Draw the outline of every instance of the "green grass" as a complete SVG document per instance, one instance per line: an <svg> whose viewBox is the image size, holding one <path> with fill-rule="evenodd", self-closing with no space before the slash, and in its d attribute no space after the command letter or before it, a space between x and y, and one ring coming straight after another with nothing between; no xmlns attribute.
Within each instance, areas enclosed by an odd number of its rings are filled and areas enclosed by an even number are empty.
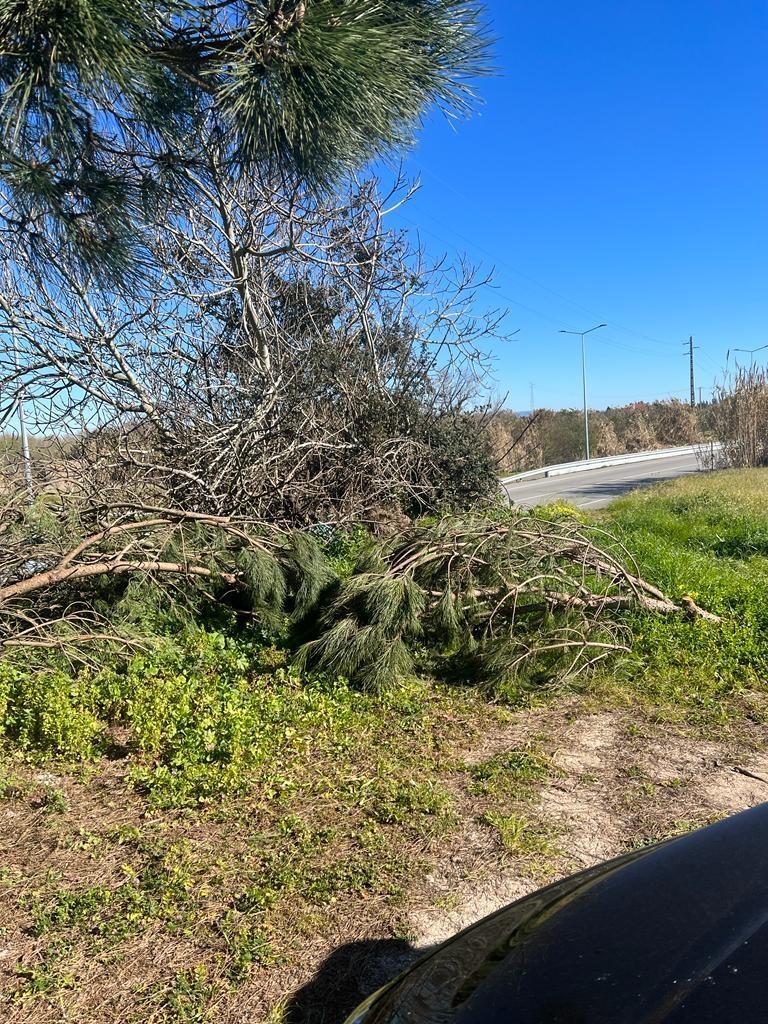
<svg viewBox="0 0 768 1024"><path fill-rule="evenodd" d="M498 840L505 851L526 858L530 863L542 858L550 858L557 855L558 850L550 835L541 827L533 824L525 817L517 813L505 814L489 810L481 819L496 832Z"/></svg>
<svg viewBox="0 0 768 1024"><path fill-rule="evenodd" d="M602 525L615 534L635 561L640 574L677 600L689 594L703 607L723 617L720 624L644 615L630 617L635 637L633 654L597 677L594 688L628 700L639 700L661 717L710 728L749 719L768 721L765 684L768 668L768 470L726 472L685 478L634 494L614 503L600 518Z"/></svg>
<svg viewBox="0 0 768 1024"><path fill-rule="evenodd" d="M549 759L544 754L530 748L506 751L483 762L470 766L468 770L472 779L471 791L477 795L497 798L509 796L521 799L531 794L535 786L545 780L552 770Z"/></svg>

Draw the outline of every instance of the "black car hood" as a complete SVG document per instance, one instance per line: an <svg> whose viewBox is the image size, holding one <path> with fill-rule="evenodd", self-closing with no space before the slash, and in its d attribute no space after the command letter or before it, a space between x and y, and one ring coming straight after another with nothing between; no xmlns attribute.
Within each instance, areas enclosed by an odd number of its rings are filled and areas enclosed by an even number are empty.
<svg viewBox="0 0 768 1024"><path fill-rule="evenodd" d="M766 1024L768 1020L768 805L763 805L681 838L601 866L544 889L478 923L430 954L351 1019L366 1024L658 1024Z"/></svg>

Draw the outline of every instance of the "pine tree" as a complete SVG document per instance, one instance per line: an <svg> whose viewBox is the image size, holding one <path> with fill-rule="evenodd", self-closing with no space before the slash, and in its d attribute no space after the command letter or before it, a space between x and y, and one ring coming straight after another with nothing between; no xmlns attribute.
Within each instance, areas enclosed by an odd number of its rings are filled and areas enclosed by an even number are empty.
<svg viewBox="0 0 768 1024"><path fill-rule="evenodd" d="M129 264L136 257L135 230L144 218L156 213L165 195L183 190L184 176L197 157L195 139L215 139L225 151L232 173L247 171L255 163L277 175L325 187L348 169L408 145L425 112L435 104L451 115L465 110L473 95L467 79L484 70L487 44L477 3L452 0L252 0L248 3L195 0L0 0L0 173L11 208L8 223L40 250L63 243L101 269Z"/></svg>

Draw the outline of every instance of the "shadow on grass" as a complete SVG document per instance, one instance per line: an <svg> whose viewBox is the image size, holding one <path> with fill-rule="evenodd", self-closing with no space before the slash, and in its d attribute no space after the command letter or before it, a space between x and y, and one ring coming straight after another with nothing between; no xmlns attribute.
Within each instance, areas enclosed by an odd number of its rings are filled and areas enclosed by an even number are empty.
<svg viewBox="0 0 768 1024"><path fill-rule="evenodd" d="M339 947L325 960L311 980L295 993L288 1006L284 1018L285 1024L342 1024L359 1003L396 976L422 954L403 940L388 939L355 942Z"/></svg>

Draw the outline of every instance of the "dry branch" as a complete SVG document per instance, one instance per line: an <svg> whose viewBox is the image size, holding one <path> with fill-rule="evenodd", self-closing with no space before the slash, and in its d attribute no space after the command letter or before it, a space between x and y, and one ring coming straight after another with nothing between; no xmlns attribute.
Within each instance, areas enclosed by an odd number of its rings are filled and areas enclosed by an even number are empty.
<svg viewBox="0 0 768 1024"><path fill-rule="evenodd" d="M219 515L250 515L286 526L392 518L402 506L435 506L452 475L432 456L446 431L468 432L474 446L473 470L480 490L494 488L492 455L480 419L463 411L488 374L483 341L497 329L498 315L476 315L474 299L485 279L467 265L428 264L422 252L384 224L387 212L410 195L408 184L399 180L389 195L379 195L373 183L358 184L347 194L323 198L298 190L288 198L255 173L235 187L222 172L221 155L214 150L190 182L196 202L169 210L168 220L149 242L154 270L151 291L116 295L64 265L56 289L41 277L35 264L15 266L0 296L0 327L15 343L0 352L0 424L11 417L22 399L33 434L60 440L56 482L36 476L36 485L82 495L87 502L119 501Z"/></svg>

